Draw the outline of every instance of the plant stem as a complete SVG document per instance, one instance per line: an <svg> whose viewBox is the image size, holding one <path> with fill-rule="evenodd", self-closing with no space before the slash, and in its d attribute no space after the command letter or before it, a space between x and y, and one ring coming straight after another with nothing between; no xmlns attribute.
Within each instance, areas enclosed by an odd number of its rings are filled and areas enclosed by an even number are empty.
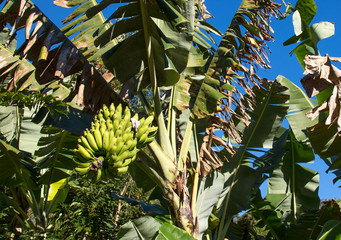
<svg viewBox="0 0 341 240"><path fill-rule="evenodd" d="M168 183L173 183L176 177L176 171L177 171L176 167L174 163L169 157L162 149L160 145L155 141L151 142L153 143L148 144L148 147L154 155L157 160L159 165L165 178L170 182Z"/></svg>
<svg viewBox="0 0 341 240"><path fill-rule="evenodd" d="M143 24L145 44L148 64L148 68L149 76L152 88L153 95L154 109L154 115L156 120L158 124L158 138L160 142L160 146L168 155L173 161L174 157L172 146L169 138L168 137L167 131L162 112L162 109L160 101L160 97L156 74L155 63L153 48L152 42L153 26L150 22L151 21L148 12L147 1L141 0L140 3L142 19Z"/></svg>

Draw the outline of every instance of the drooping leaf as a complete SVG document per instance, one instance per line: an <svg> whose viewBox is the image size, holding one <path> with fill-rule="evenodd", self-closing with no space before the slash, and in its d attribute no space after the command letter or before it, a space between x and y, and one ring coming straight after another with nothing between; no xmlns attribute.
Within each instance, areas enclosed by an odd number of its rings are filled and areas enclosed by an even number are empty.
<svg viewBox="0 0 341 240"><path fill-rule="evenodd" d="M332 58L327 55L325 57L315 56L307 56L305 59L306 69L305 73L306 75L301 81L304 88L309 96L317 96L319 103L319 105L307 113L307 116L312 119L320 117L320 119L318 123L308 128L308 132L309 138L317 154L318 154L323 158L330 157L339 153L339 151L337 147L340 140L339 132L341 131L341 119L339 116L340 109L339 82L338 76L341 76L341 72L338 68L331 64L331 61L339 62L341 58ZM328 111L326 115L325 112Z"/></svg>
<svg viewBox="0 0 341 240"><path fill-rule="evenodd" d="M239 119L233 119L233 124L244 134L241 141L240 145L236 147L236 152L232 157L225 149L217 154L222 159L227 158L228 162L224 164L222 170L225 177L225 192L222 198L223 202L220 206L221 223L219 227L219 235L224 234L227 230L233 215L244 209L248 206L251 194L259 178L258 172L249 166L253 159L249 152L253 148L257 148L272 147L274 137L282 122L287 112L287 107L279 105L285 103L289 97L281 92L285 89L276 82L270 82L266 89L261 88L254 91L256 101L253 109L249 109L248 112L252 119L248 127Z"/></svg>
<svg viewBox="0 0 341 240"><path fill-rule="evenodd" d="M290 52L295 53L296 56L303 69L305 68L304 59L306 55L319 55L317 44L320 40L334 35L334 24L330 22L323 22L312 24L310 27L310 24L315 15L317 11L317 8L314 0L300 0L296 2L295 9L290 8L289 12L285 14L286 16L294 11L293 18L293 22L295 33L295 35L283 43L284 46L296 43L301 42L295 49Z"/></svg>
<svg viewBox="0 0 341 240"><path fill-rule="evenodd" d="M306 113L312 109L314 105L311 101L300 88L291 82L283 76L278 76L276 79L279 83L287 88L287 90L283 92L290 96L288 103L286 103L289 107L289 112L286 118L289 122L291 128L295 136L298 141L307 141L306 128L315 124L317 120L313 121L306 117Z"/></svg>
<svg viewBox="0 0 341 240"><path fill-rule="evenodd" d="M267 200L275 207L284 211L288 211L291 215L291 219L287 219L290 221L296 221L301 213L307 210L311 210L318 209L320 201L318 196L319 178L318 172L298 164L302 162L309 162L315 158L310 146L302 142L298 142L294 137L292 133L283 133L288 136L287 143L284 147L286 152L281 159L281 161L278 166L270 175L268 182L268 187Z"/></svg>
<svg viewBox="0 0 341 240"><path fill-rule="evenodd" d="M324 161L329 167L327 171L327 172L332 171L332 173L336 175L336 176L333 180L334 184L339 180L341 179L341 159L340 154L334 156L329 158L325 158L323 159Z"/></svg>
<svg viewBox="0 0 341 240"><path fill-rule="evenodd" d="M149 216L145 216L137 219L132 220L125 224L121 227L118 233L118 239L124 240L139 239L139 240L152 239L157 235L159 228L161 224L153 218Z"/></svg>
<svg viewBox="0 0 341 240"><path fill-rule="evenodd" d="M319 41L326 38L333 36L335 33L334 23L328 22L321 22L319 23L314 24L311 26L312 40L313 42L315 46L316 46Z"/></svg>
<svg viewBox="0 0 341 240"><path fill-rule="evenodd" d="M36 81L40 84L46 84L59 79L63 79L76 73L83 72L77 79L76 88L68 94L68 101L71 101L78 92L77 104L89 108L90 111L97 110L92 107L99 107L104 103L108 104L116 96L110 86L98 71L92 66L75 46L71 42L40 10L30 1L25 2L19 1L10 1L3 7L2 12L1 24L4 26L8 23L12 26L11 34L16 34L20 29L25 28L26 39L22 45L17 49L16 54L22 58L27 58L29 62L14 59L16 65L26 67L20 73L24 74L23 76L19 74L17 76L19 83L26 83L22 86L28 87L33 83L32 76L34 76ZM35 67L35 72L27 71L30 64ZM115 101L119 101L117 97Z"/></svg>
<svg viewBox="0 0 341 240"><path fill-rule="evenodd" d="M209 219L212 212L213 208L218 200L223 190L224 186L224 176L215 170L211 175L207 177L201 178L199 187L198 191L196 207L196 215L198 219L199 225L199 239L201 239L204 233L208 229Z"/></svg>
<svg viewBox="0 0 341 240"><path fill-rule="evenodd" d="M329 220L331 221L326 222L320 234L317 239L320 240L337 240L341 239L341 221L333 220Z"/></svg>
<svg viewBox="0 0 341 240"><path fill-rule="evenodd" d="M299 11L302 21L305 26L309 26L310 23L316 14L317 12L317 8L314 0L299 0L296 2L295 9L295 10Z"/></svg>
<svg viewBox="0 0 341 240"><path fill-rule="evenodd" d="M38 144L40 148L36 151L36 155L40 158L38 162L38 169L45 169L44 173L40 179L40 183L48 185L69 177L73 168L74 164L72 160L75 149L77 145L77 136L73 135L67 131L63 130L53 127L46 126L42 128L42 133L47 134L40 138Z"/></svg>
<svg viewBox="0 0 341 240"><path fill-rule="evenodd" d="M182 29L180 32L177 28L182 24L184 24L188 21L179 13L179 9L166 1L157 1L157 3L153 2L142 3L138 4L134 2L117 9L114 14L115 18L121 17L125 17L126 11L122 11L122 8L129 9L134 9L133 14L122 20L117 22L110 28L98 34L110 36L110 38L98 36L98 45L104 46L109 40L123 34L127 36L121 43L115 46L103 55L103 60L109 70L114 73L119 80L123 83L134 77L139 78L134 89L143 88L153 82L155 77L157 78L157 86L167 86L174 85L179 79L179 74L183 71L187 64L188 54L191 44L192 35L191 30ZM135 25L132 21L136 21Z"/></svg>
<svg viewBox="0 0 341 240"><path fill-rule="evenodd" d="M34 162L30 161L24 159L24 155L17 149L8 144L1 140L0 141L0 183L5 186L10 187L14 187L20 185L25 189L34 189L36 185L33 178L33 174Z"/></svg>

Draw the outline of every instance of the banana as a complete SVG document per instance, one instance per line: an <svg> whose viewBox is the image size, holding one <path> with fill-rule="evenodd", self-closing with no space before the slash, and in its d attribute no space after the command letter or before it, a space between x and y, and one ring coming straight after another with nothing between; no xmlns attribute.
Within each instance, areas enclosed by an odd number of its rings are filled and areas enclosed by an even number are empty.
<svg viewBox="0 0 341 240"><path fill-rule="evenodd" d="M122 153L126 152L131 146L133 144L133 140L131 139L127 141L123 144L123 145L119 153L117 154L120 155Z"/></svg>
<svg viewBox="0 0 341 240"><path fill-rule="evenodd" d="M109 148L109 152L108 150L109 155L114 154L112 153L116 152L116 147L115 147L117 142L117 138L115 137L110 137ZM112 135L111 133L110 135Z"/></svg>
<svg viewBox="0 0 341 240"><path fill-rule="evenodd" d="M130 123L131 114L130 109L127 107L126 107L124 112L123 123L124 121L124 126L128 124L129 121Z"/></svg>
<svg viewBox="0 0 341 240"><path fill-rule="evenodd" d="M121 126L119 126L117 130L116 129L115 134L116 138L122 137L123 135L123 130Z"/></svg>
<svg viewBox="0 0 341 240"><path fill-rule="evenodd" d="M104 104L102 108L103 112L103 115L105 119L110 119L110 112L107 106L105 105Z"/></svg>
<svg viewBox="0 0 341 240"><path fill-rule="evenodd" d="M140 125L138 125L142 127L144 125L145 119L145 118L141 118L139 121ZM137 119L138 119L138 118L137 117Z"/></svg>
<svg viewBox="0 0 341 240"><path fill-rule="evenodd" d="M148 131L149 126L147 125L141 125L143 126L139 125L141 126L139 127L137 132L136 137L138 140L139 142L139 140L142 136L144 134Z"/></svg>
<svg viewBox="0 0 341 240"><path fill-rule="evenodd" d="M91 163L91 161L87 162L81 162L77 161L74 157L73 160L73 162L79 167L83 168L88 167L88 169Z"/></svg>
<svg viewBox="0 0 341 240"><path fill-rule="evenodd" d="M125 167L116 168L116 173L118 174L122 174L127 172L129 166L125 166Z"/></svg>
<svg viewBox="0 0 341 240"><path fill-rule="evenodd" d="M110 117L112 117L115 111L115 107L114 103L111 103L110 108L109 106L110 112Z"/></svg>
<svg viewBox="0 0 341 240"><path fill-rule="evenodd" d="M156 134L158 129L159 128L155 126L151 126L148 130L149 133L148 134L149 137L157 135Z"/></svg>
<svg viewBox="0 0 341 240"><path fill-rule="evenodd" d="M100 111L97 115L97 117L96 115L97 120L101 122L103 120L105 120L104 115L103 116L102 111Z"/></svg>
<svg viewBox="0 0 341 240"><path fill-rule="evenodd" d="M103 135L105 131L107 131L106 125L104 124L103 123L99 129L102 135Z"/></svg>
<svg viewBox="0 0 341 240"><path fill-rule="evenodd" d="M84 159L88 160L92 160L94 157L94 155L81 145L78 145L78 152Z"/></svg>
<svg viewBox="0 0 341 240"><path fill-rule="evenodd" d="M151 116L150 116L147 118L146 119L144 122L144 125L148 125L149 126L152 122L154 118L152 114Z"/></svg>
<svg viewBox="0 0 341 240"><path fill-rule="evenodd" d="M115 136L115 134L112 128L108 130L109 132L109 143L110 141L109 145L111 145L114 140Z"/></svg>
<svg viewBox="0 0 341 240"><path fill-rule="evenodd" d="M78 139L78 143L82 145L83 147L87 149L93 153L94 153L94 151L87 140L84 136L82 136Z"/></svg>
<svg viewBox="0 0 341 240"><path fill-rule="evenodd" d="M90 129L95 129L100 127L100 121L96 120L94 121L96 122L92 122L91 125L92 128Z"/></svg>
<svg viewBox="0 0 341 240"><path fill-rule="evenodd" d="M102 174L102 170L101 169L97 169L96 173L96 177L94 178L94 182L98 182L101 178Z"/></svg>
<svg viewBox="0 0 341 240"><path fill-rule="evenodd" d="M102 137L101 133L99 129L95 129L93 133L99 150L102 150L103 149L102 142Z"/></svg>
<svg viewBox="0 0 341 240"><path fill-rule="evenodd" d="M131 113L129 107L125 107L124 112L124 116L130 116L128 117L130 120L131 116Z"/></svg>
<svg viewBox="0 0 341 240"><path fill-rule="evenodd" d="M114 118L117 119L121 120L122 116L122 104L119 104L116 109L115 113L114 114Z"/></svg>
<svg viewBox="0 0 341 240"><path fill-rule="evenodd" d="M117 128L118 129L120 125L120 119L115 118L113 122L113 128L116 133Z"/></svg>
<svg viewBox="0 0 341 240"><path fill-rule="evenodd" d="M106 120L106 125L107 129L113 128L113 123L111 119L109 118L107 119Z"/></svg>
<svg viewBox="0 0 341 240"><path fill-rule="evenodd" d="M103 151L104 149L107 153L110 149L110 138L109 134L110 135L109 131L105 131L103 135L102 144L103 142Z"/></svg>
<svg viewBox="0 0 341 240"><path fill-rule="evenodd" d="M124 131L124 135L126 133L132 133L132 137L134 134L134 132L132 128L132 125L129 119L128 122L125 126L123 126Z"/></svg>
<svg viewBox="0 0 341 240"><path fill-rule="evenodd" d="M83 167L85 168L81 167L77 167L76 166L75 171L81 175L83 175L89 172L89 167Z"/></svg>
<svg viewBox="0 0 341 240"><path fill-rule="evenodd" d="M122 167L123 163L123 161L117 161L113 162L110 166L113 168L117 168Z"/></svg>
<svg viewBox="0 0 341 240"><path fill-rule="evenodd" d="M127 166L132 162L132 158L127 158L129 159L125 159L122 161L114 162L112 165L113 167L118 168Z"/></svg>
<svg viewBox="0 0 341 240"><path fill-rule="evenodd" d="M116 154L112 154L110 157L109 162L110 163L116 162L117 160L117 155Z"/></svg>
<svg viewBox="0 0 341 240"><path fill-rule="evenodd" d="M139 118L137 113L136 112L135 115L131 118L135 118L137 121Z"/></svg>
<svg viewBox="0 0 341 240"><path fill-rule="evenodd" d="M134 135L132 131L125 131L127 132L123 133L122 138L125 142L130 141L128 140L132 140Z"/></svg>
<svg viewBox="0 0 341 240"><path fill-rule="evenodd" d="M138 149L136 147L134 150L130 151L126 151L119 155L117 157L116 161L121 161L125 159L134 157L137 153Z"/></svg>
<svg viewBox="0 0 341 240"><path fill-rule="evenodd" d="M93 134L91 132L87 131L84 135L86 138L89 144L94 151L98 151L99 149L97 145L96 141Z"/></svg>
<svg viewBox="0 0 341 240"><path fill-rule="evenodd" d="M124 143L123 138L120 142L119 140L119 138L116 144L116 151L115 152L118 156L119 154L119 153L124 145Z"/></svg>
<svg viewBox="0 0 341 240"><path fill-rule="evenodd" d="M146 132L139 138L137 138L137 145L142 146L144 146L146 140L148 136L148 132Z"/></svg>
<svg viewBox="0 0 341 240"><path fill-rule="evenodd" d="M145 140L144 144L148 144L154 141L154 136L150 137L149 137Z"/></svg>

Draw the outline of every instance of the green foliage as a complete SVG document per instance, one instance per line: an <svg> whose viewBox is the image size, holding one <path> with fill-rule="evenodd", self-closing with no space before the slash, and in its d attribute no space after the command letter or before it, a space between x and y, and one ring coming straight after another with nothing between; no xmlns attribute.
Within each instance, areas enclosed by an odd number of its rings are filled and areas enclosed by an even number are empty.
<svg viewBox="0 0 341 240"><path fill-rule="evenodd" d="M75 185L71 185L71 189L68 197L65 202L61 204L55 212L53 218L54 226L50 231L51 236L57 237L60 239L80 239L84 238L95 239L116 239L118 231L121 225L132 219L139 217L143 214L140 206L132 206L121 201L117 201L111 197L111 192L119 193L124 187L127 182L131 182L125 195L134 198L143 200L145 197L132 181L124 181L129 179L127 174L118 181L109 181L105 183L97 183L92 185L90 181L80 180Z"/></svg>
<svg viewBox="0 0 341 240"><path fill-rule="evenodd" d="M0 100L1 98L0 105L3 106L9 106L13 105L24 106L30 109L37 107L46 107L49 112L53 115L55 111L62 114L67 114L63 107L67 106L63 101L56 99L56 97L52 95L47 95L36 91L30 92L26 91L14 92L10 92L3 90L5 89L0 88Z"/></svg>
<svg viewBox="0 0 341 240"><path fill-rule="evenodd" d="M4 67L0 69L0 82L4 87L0 96L8 111L1 113L0 133L1 184L5 186L0 196L1 216L12 224L3 227L9 231L3 236L8 238L17 226L28 228L18 235L40 238L84 239L190 239L208 236L212 239L293 239L297 232L302 239L337 237L340 225L338 205L330 201L318 209L318 173L299 164L314 160L313 149L322 156L330 157L330 170L339 170L340 160L336 141L331 145L332 151L324 155L325 147L336 132L334 127L324 132L315 125L315 134L305 128L314 123L304 116L314 107L309 98L295 85L280 75L275 82L262 80L254 72L254 66L269 67L265 59L266 41L272 40L269 16L278 14L279 5L271 1L243 0L216 51L209 44L200 30L220 33L203 20L207 14L203 1L140 0L121 5L119 0L100 1L68 0L54 2L65 7L79 6L63 23L68 23L61 31L29 0L23 9L23 1L7 1L1 13L0 23L13 25L13 30L4 30L0 35L0 52ZM158 130L154 141L141 151L129 170L136 183L132 183L129 177L103 183L92 184L83 180L75 181L72 160L77 137L67 130L79 134L90 124L92 117L83 117L82 113L70 110L66 120L54 119L54 126L28 125L32 118L25 116L24 108L44 107L62 113L65 106L73 106L93 113L113 100L117 106L121 100L112 90L121 90L120 97L130 102L134 110L154 116ZM317 12L314 0L298 0L295 7L288 6L285 17L292 13L295 33L284 45L302 42L293 50L301 64L306 54L318 54L317 42L334 34L334 24L326 22L309 25ZM14 52L14 46L6 43L23 27L26 31L25 42ZM33 145L29 155L20 143L21 136L39 137L38 150ZM258 186L269 176L267 199L260 198ZM118 6L107 21L101 11L111 4ZM160 214L155 218L144 215L140 206L151 214ZM290 129L281 128L284 117L288 120ZM239 219L234 218L241 210L249 210ZM217 136L217 129L225 131L222 138ZM144 196L136 185L141 187L149 196ZM135 90L139 98L130 100ZM103 140L101 134L96 134L99 142ZM117 145L105 141L107 147ZM168 210L171 219L163 215ZM107 69L112 72L104 79ZM137 134L149 132L147 128Z"/></svg>

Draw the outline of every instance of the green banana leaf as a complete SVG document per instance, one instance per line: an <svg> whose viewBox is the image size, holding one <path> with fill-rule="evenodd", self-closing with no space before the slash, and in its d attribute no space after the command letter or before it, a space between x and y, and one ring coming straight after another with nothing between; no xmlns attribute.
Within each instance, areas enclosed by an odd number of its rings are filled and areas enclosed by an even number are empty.
<svg viewBox="0 0 341 240"><path fill-rule="evenodd" d="M209 226L209 218L215 205L223 191L224 187L224 177L220 172L214 171L207 177L201 178L199 184L195 213L196 218L197 217L199 225L199 239L203 239L202 238L205 232Z"/></svg>
<svg viewBox="0 0 341 240"><path fill-rule="evenodd" d="M259 175L257 171L249 166L253 159L249 151L255 148L271 148L273 144L274 138L287 112L288 107L280 105L288 101L288 95L283 94L283 87L276 82L269 82L266 88L254 89L255 99L256 99L252 110L247 110L252 119L248 127L239 119L233 119L233 124L244 134L240 145L236 147L236 154L232 156L224 149L217 154L223 160L225 155L229 161L222 166L222 172L225 177L225 192L222 197L220 202L218 203L219 215L221 219L221 223L218 229L218 238L225 235L233 215L248 207L251 194L259 179ZM225 135L222 139L228 140Z"/></svg>
<svg viewBox="0 0 341 240"><path fill-rule="evenodd" d="M20 125L22 110L22 109L17 106L0 106L0 127L1 139L8 143L16 147L20 146L19 145Z"/></svg>
<svg viewBox="0 0 341 240"><path fill-rule="evenodd" d="M18 0L14 1L8 1L3 7L1 11L2 15L1 24L5 25L8 24L12 25L13 34L17 34L20 29L25 28L25 41L16 51L12 58L13 66L17 66L18 72L15 78L15 82L19 83L18 87L26 88L32 85L34 78L39 84L44 85L52 82L58 79L62 80L69 76L82 72L77 78L76 88L68 94L67 101L71 102L77 94L76 101L78 105L88 107L92 111L96 111L93 106L99 107L105 103L107 106L112 99L117 102L119 101L117 97L110 86L100 73L92 66L82 54L62 32L41 12L39 8L29 1L26 4L24 9L21 5L23 1ZM10 68L9 62L3 61L4 65L2 72ZM25 58L29 61L20 60ZM38 90L34 86L33 90Z"/></svg>
<svg viewBox="0 0 341 240"><path fill-rule="evenodd" d="M193 34L190 30L183 29L180 31L176 29L188 21L179 13L179 6L174 5L169 1L160 0L144 3L141 1L134 1L117 9L112 15L116 18L128 17L115 23L97 38L97 45L105 45L108 41L125 33L126 38L121 42L103 55L103 60L107 68L123 83L127 82L130 78L137 78L135 89L139 90L152 83L157 79L157 86L167 86L174 85L180 78L179 74L184 70L187 64L188 54L191 47L191 42ZM128 12L128 16L124 15Z"/></svg>
<svg viewBox="0 0 341 240"><path fill-rule="evenodd" d="M337 240L341 239L341 221L333 220L329 220L331 221L326 222L320 234L317 239L320 240Z"/></svg>
<svg viewBox="0 0 341 240"><path fill-rule="evenodd" d="M289 111L286 117L289 123L290 127L294 134L296 139L299 141L307 141L306 128L311 126L317 123L317 119L311 120L306 117L306 113L316 106L312 102L300 88L296 85L284 77L279 75L276 79L281 85L286 87L288 89L284 93L289 95L290 97L289 101L284 104L289 107Z"/></svg>
<svg viewBox="0 0 341 240"><path fill-rule="evenodd" d="M66 178L70 176L72 172L74 165L72 160L75 147L76 149L78 136L72 134L65 130L63 130L53 127L48 126L44 126L41 131L45 136L40 138L38 144L39 148L35 154L38 157L37 166L40 170L44 170L40 179L40 183L45 185L49 185L56 182Z"/></svg>
<svg viewBox="0 0 341 240"><path fill-rule="evenodd" d="M145 216L140 218L132 220L125 224L121 226L121 227L118 233L118 239L123 240L139 239L141 240L148 239L152 239L156 236L157 236L159 228L162 225L152 217L150 216Z"/></svg>
<svg viewBox="0 0 341 240"><path fill-rule="evenodd" d="M334 35L335 31L334 23L328 22L321 22L313 24L309 26L317 12L317 7L314 0L300 0L296 2L295 9L291 9L291 12L293 12L293 26L295 31L295 35L287 40L283 44L284 46L300 42L300 44L294 49L292 51L296 56L303 69L305 69L304 59L306 55L319 55L317 47L317 43L321 40L329 37Z"/></svg>
<svg viewBox="0 0 341 240"><path fill-rule="evenodd" d="M286 151L281 159L281 161L275 170L274 169L270 175L268 182L268 189L266 199L275 207L285 212L287 211L289 215L285 221L296 222L298 218L304 211L318 209L320 202L318 195L319 179L319 173L306 167L301 166L299 163L309 162L314 159L314 156L309 145L299 142L294 138L293 133L286 132L287 140L283 146Z"/></svg>
<svg viewBox="0 0 341 240"><path fill-rule="evenodd" d="M34 171L35 164L32 160L24 158L24 154L19 150L13 147L5 142L0 140L0 172L0 183L4 186L11 187L20 186L24 189L36 189L37 186L34 177L36 175Z"/></svg>

